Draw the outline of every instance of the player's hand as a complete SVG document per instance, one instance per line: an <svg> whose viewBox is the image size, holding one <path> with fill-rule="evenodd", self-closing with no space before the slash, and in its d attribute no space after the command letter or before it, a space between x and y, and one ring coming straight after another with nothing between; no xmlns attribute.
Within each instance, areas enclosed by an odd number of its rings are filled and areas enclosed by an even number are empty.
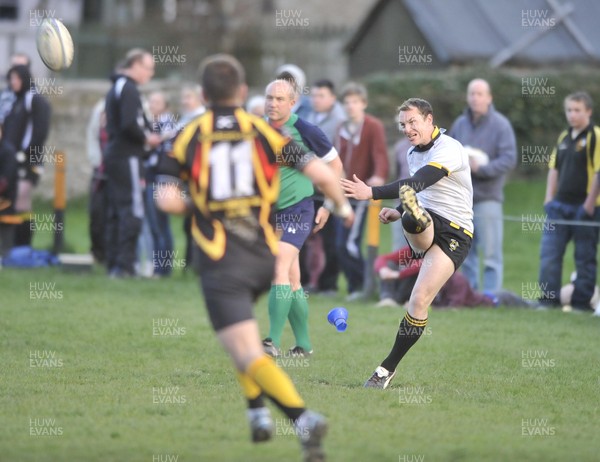
<svg viewBox="0 0 600 462"><path fill-rule="evenodd" d="M151 147L155 147L161 144L162 140L161 136L159 134L155 133L151 133L146 136L146 143Z"/></svg>
<svg viewBox="0 0 600 462"><path fill-rule="evenodd" d="M586 199L582 206L583 210L587 216L588 219L592 219L594 216L595 209L595 205L594 201L589 201L591 200Z"/></svg>
<svg viewBox="0 0 600 462"><path fill-rule="evenodd" d="M340 180L342 188L345 192L345 196L359 200L367 200L372 198L372 189L366 183L361 180L354 174L353 176L353 180L345 179L343 178Z"/></svg>
<svg viewBox="0 0 600 462"><path fill-rule="evenodd" d="M312 233L315 234L321 230L324 227L328 220L330 216L330 211L328 210L324 207L320 207L317 212L315 219L315 225L313 229Z"/></svg>
<svg viewBox="0 0 600 462"><path fill-rule="evenodd" d="M381 223L386 224L394 222L401 218L401 215L399 211L395 209L391 208L383 207L379 214L379 219Z"/></svg>

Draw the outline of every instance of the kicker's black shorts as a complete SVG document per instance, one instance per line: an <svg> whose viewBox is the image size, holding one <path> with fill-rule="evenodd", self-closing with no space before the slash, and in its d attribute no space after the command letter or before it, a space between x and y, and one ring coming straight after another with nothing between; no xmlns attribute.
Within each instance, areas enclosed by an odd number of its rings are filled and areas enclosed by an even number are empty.
<svg viewBox="0 0 600 462"><path fill-rule="evenodd" d="M454 264L455 271L459 268L466 258L470 250L472 243L472 233L455 223L439 215L432 211L427 209L432 219L434 228L434 233L433 244L437 244L446 255L451 259ZM411 247L412 253L415 258L422 258L426 252L422 253L418 253Z"/></svg>
<svg viewBox="0 0 600 462"><path fill-rule="evenodd" d="M210 320L215 331L221 330L231 325L248 320L253 319L253 307L256 300L261 294L269 290L274 272L275 258L264 243L248 248L228 236L227 249L225 256L220 260L216 262L209 258L196 246L197 257L196 261L198 265L202 290Z"/></svg>

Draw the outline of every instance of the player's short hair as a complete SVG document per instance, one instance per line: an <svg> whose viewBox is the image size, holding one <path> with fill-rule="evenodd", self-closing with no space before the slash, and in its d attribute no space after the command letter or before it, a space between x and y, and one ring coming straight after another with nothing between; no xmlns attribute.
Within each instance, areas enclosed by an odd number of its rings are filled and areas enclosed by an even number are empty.
<svg viewBox="0 0 600 462"><path fill-rule="evenodd" d="M133 48L127 52L124 58L117 66L121 69L130 69L134 64L143 61L144 56L148 55L152 56L150 52L142 48Z"/></svg>
<svg viewBox="0 0 600 462"><path fill-rule="evenodd" d="M565 105L569 101L583 102L587 110L593 109L593 101L591 97L588 92L582 91L577 91L567 95L564 101Z"/></svg>
<svg viewBox="0 0 600 462"><path fill-rule="evenodd" d="M233 98L241 85L245 84L245 72L243 67L239 61L233 56L225 54L217 54L208 57L203 60L200 65L200 80L204 94L210 102L216 103Z"/></svg>
<svg viewBox="0 0 600 462"><path fill-rule="evenodd" d="M335 87L332 81L328 79L319 79L313 83L313 87L316 88L325 88L329 89L332 94L335 94Z"/></svg>
<svg viewBox="0 0 600 462"><path fill-rule="evenodd" d="M366 103L368 103L368 93L365 86L361 84L354 82L348 82L343 88L341 92L341 99L342 101L348 96L354 95L359 97Z"/></svg>
<svg viewBox="0 0 600 462"><path fill-rule="evenodd" d="M276 76L276 80L272 83L279 81L284 81L290 84L291 96L293 99L297 99L301 92L301 90L296 79L293 74L287 71L283 71Z"/></svg>
<svg viewBox="0 0 600 462"><path fill-rule="evenodd" d="M400 105L397 110L398 116L400 112L408 111L412 108L416 108L423 117L427 117L430 113L433 117L433 110L431 104L427 101L423 99L419 98L409 98Z"/></svg>

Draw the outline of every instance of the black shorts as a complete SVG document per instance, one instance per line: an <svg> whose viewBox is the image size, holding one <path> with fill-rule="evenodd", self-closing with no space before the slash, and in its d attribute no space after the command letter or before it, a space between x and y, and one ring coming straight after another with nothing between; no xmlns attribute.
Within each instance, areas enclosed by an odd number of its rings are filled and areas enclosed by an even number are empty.
<svg viewBox="0 0 600 462"><path fill-rule="evenodd" d="M454 265L455 271L459 268L466 258L470 250L472 243L472 233L455 223L429 210L427 210L433 220L434 232L433 244L438 245L441 249L452 261ZM414 258L422 258L426 252L422 253L418 253L411 248Z"/></svg>
<svg viewBox="0 0 600 462"><path fill-rule="evenodd" d="M253 319L253 307L256 300L261 294L269 290L274 272L275 258L264 243L249 249L228 236L226 255L218 262L213 261L209 258L196 246L197 257L196 261L199 267L200 279L206 306L213 328L217 332L231 325L248 320Z"/></svg>

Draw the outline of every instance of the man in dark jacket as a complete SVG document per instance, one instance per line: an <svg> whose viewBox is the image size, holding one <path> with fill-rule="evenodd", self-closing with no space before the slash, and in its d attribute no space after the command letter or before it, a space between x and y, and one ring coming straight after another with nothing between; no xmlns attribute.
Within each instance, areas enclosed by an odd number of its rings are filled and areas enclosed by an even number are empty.
<svg viewBox="0 0 600 462"><path fill-rule="evenodd" d="M4 120L0 150L0 225L2 229L2 248L3 254L15 245L31 245L31 227L29 218L31 211L32 190L37 184L43 170L44 156L43 146L48 135L51 110L47 100L37 93L28 65L15 65L8 70L7 79L15 98L9 113Z"/></svg>
<svg viewBox="0 0 600 462"><path fill-rule="evenodd" d="M140 159L145 155L145 148L157 146L160 142L160 135L150 133L150 126L144 114L137 85L143 85L151 79L154 73L154 63L151 53L142 49L134 49L127 52L121 72L113 77L113 85L106 97L106 126L108 137L105 155L105 168L109 208L107 224L106 258L109 275L116 278L133 276L136 257L136 246L141 227L143 216L142 176Z"/></svg>

